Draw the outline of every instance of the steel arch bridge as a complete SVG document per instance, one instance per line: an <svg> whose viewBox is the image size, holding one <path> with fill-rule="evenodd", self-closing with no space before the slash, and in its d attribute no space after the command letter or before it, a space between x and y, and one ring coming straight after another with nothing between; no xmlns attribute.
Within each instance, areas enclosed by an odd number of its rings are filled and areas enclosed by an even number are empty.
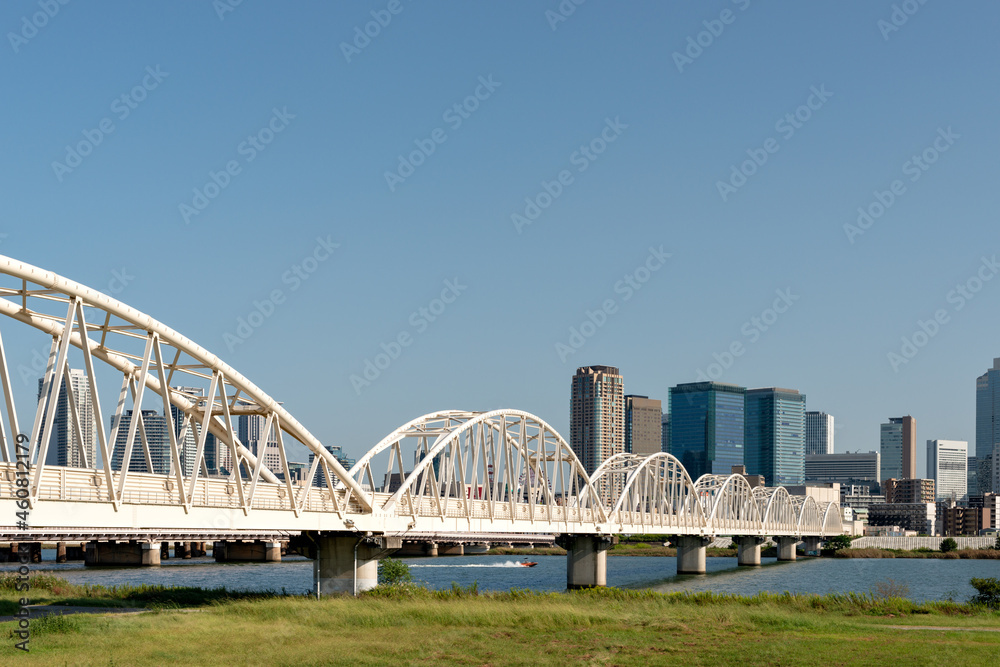
<svg viewBox="0 0 1000 667"><path fill-rule="evenodd" d="M217 356L176 331L108 295L42 269L0 255L0 315L44 334L48 353L32 419L19 420L8 356L0 329L0 508L0 542L25 536L12 520L20 507L30 508L30 529L49 536L94 531L119 535L183 531L187 534L228 535L266 531L321 531L398 536L421 533L559 534L604 535L650 532L699 536L721 535L823 537L842 532L838 505L789 495L784 488L751 488L743 476L704 476L693 482L680 462L669 454L616 454L589 476L565 439L540 417L518 410L469 411L447 410L419 417L390 432L349 470L281 404ZM45 427L63 419L75 466L46 464L54 434ZM151 445L153 424L147 409L152 401L161 410L169 446L166 463ZM250 414L263 422L261 437L242 443L232 420ZM288 459L305 448L313 462L298 479ZM110 421L101 409L104 395L117 399ZM209 474L208 452L225 474Z"/></svg>

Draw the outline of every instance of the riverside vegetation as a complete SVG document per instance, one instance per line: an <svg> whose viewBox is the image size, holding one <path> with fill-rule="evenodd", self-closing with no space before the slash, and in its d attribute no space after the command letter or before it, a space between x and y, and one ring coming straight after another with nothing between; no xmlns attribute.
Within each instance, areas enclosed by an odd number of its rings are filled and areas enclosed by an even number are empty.
<svg viewBox="0 0 1000 667"><path fill-rule="evenodd" d="M915 603L901 596L906 591L889 581L868 592L820 596L777 594L747 596L606 589L560 593L539 593L517 589L502 593L480 593L475 586L433 592L411 583L406 565L388 558L381 571L384 583L356 599L345 597L314 598L277 593L152 586L76 586L49 574L32 577L32 603L149 607L149 613L129 615L82 614L33 618L31 653L15 651L13 637L0 645L0 662L18 660L17 664L116 665L209 664L382 665L392 663L526 665L565 664L569 661L622 665L671 664L718 664L752 660L802 665L821 656L826 664L870 664L876 650L880 661L913 664L994 664L1000 648L1000 580L973 579L978 595L967 603L941 602ZM0 600L9 611L18 597L10 575L0 578ZM0 630L6 639L14 624L8 621Z"/></svg>

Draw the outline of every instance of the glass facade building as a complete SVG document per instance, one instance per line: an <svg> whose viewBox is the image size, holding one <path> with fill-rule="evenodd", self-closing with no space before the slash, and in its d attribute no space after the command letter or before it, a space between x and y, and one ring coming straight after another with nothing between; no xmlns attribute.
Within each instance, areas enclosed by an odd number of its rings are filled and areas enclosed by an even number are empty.
<svg viewBox="0 0 1000 667"><path fill-rule="evenodd" d="M978 493L970 488L968 493L977 495L1000 490L1000 482L997 478L1000 474L994 469L996 461L1000 460L1000 358L995 358L992 368L976 380L976 416L975 455L977 472Z"/></svg>
<svg viewBox="0 0 1000 667"><path fill-rule="evenodd" d="M745 387L715 382L701 382L676 385L670 389L670 452L681 461L694 481L703 474L731 474L732 466L744 465L744 447Z"/></svg>
<svg viewBox="0 0 1000 667"><path fill-rule="evenodd" d="M805 412L806 396L795 390L778 388L760 388L746 391L745 453L747 472L752 475L762 475L769 486L802 485L805 480Z"/></svg>
<svg viewBox="0 0 1000 667"><path fill-rule="evenodd" d="M898 418L890 418L887 423L880 424L880 443L881 465L880 477L883 481L889 479L911 479L916 478L915 465L916 461L915 442L915 420L910 415Z"/></svg>

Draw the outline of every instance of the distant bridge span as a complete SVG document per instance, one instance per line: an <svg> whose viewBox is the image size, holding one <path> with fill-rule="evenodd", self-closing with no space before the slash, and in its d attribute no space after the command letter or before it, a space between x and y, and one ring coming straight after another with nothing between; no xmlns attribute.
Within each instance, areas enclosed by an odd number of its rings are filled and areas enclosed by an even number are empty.
<svg viewBox="0 0 1000 667"><path fill-rule="evenodd" d="M317 544L317 579L335 591L344 581L318 573L342 556L335 540L382 539L380 550L373 548L371 562L408 534L560 534L572 554L581 548L600 562L612 536L624 533L676 534L683 550L703 553L704 540L721 534L754 540L747 548L770 536L790 543L841 533L840 507L790 495L783 489L752 489L742 476L705 476L693 481L678 460L668 454L614 456L590 476L565 440L543 419L522 410L465 411L447 410L424 415L394 430L347 471L320 441L274 399L217 356L162 323L98 291L39 268L0 255L0 314L43 333L51 343L37 408L31 420L18 419L8 356L0 330L0 392L3 396L0 424L0 541L21 542L31 534L66 535L89 531L149 541L156 535L266 534L301 533ZM169 441L169 472L155 473L148 429L139 408L155 401L166 418ZM73 466L46 465L51 436L45 426L65 418L71 429ZM238 415L259 415L265 423L259 446L240 441L232 421ZM315 455L303 481L293 481L287 451L296 442ZM121 380L103 391L117 397L114 426L109 428L102 411L99 381L117 375ZM209 433L216 440L215 460L227 463L225 475L209 476L206 458ZM78 407L77 394L89 394L92 418ZM116 442L123 446L118 467L112 465ZM69 367L82 368L85 381L69 376ZM68 396L66 414L60 414L60 391ZM129 408L134 411L125 431L118 431ZM85 444L91 442L100 454L99 466ZM27 530L16 517L18 512L28 511Z"/></svg>

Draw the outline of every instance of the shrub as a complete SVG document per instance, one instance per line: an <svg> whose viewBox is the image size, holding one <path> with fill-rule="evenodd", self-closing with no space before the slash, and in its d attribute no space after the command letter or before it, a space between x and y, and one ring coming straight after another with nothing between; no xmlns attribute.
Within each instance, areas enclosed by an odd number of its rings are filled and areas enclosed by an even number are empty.
<svg viewBox="0 0 1000 667"><path fill-rule="evenodd" d="M835 551L845 548L850 548L852 543L852 537L845 535L836 535L826 540L826 548L830 550Z"/></svg>
<svg viewBox="0 0 1000 667"><path fill-rule="evenodd" d="M391 586L412 582L412 575L408 566L400 560L391 558L384 558L379 561L378 568L378 583Z"/></svg>
<svg viewBox="0 0 1000 667"><path fill-rule="evenodd" d="M972 598L971 602L982 604L992 609L1000 609L1000 579L994 578L972 578L969 583L979 592Z"/></svg>
<svg viewBox="0 0 1000 667"><path fill-rule="evenodd" d="M943 553L948 553L957 549L958 546L956 541L950 537L943 540L940 544L940 551Z"/></svg>
<svg viewBox="0 0 1000 667"><path fill-rule="evenodd" d="M876 582L871 592L873 599L883 601L895 598L908 598L910 591L909 586L904 582L898 582L892 579Z"/></svg>

